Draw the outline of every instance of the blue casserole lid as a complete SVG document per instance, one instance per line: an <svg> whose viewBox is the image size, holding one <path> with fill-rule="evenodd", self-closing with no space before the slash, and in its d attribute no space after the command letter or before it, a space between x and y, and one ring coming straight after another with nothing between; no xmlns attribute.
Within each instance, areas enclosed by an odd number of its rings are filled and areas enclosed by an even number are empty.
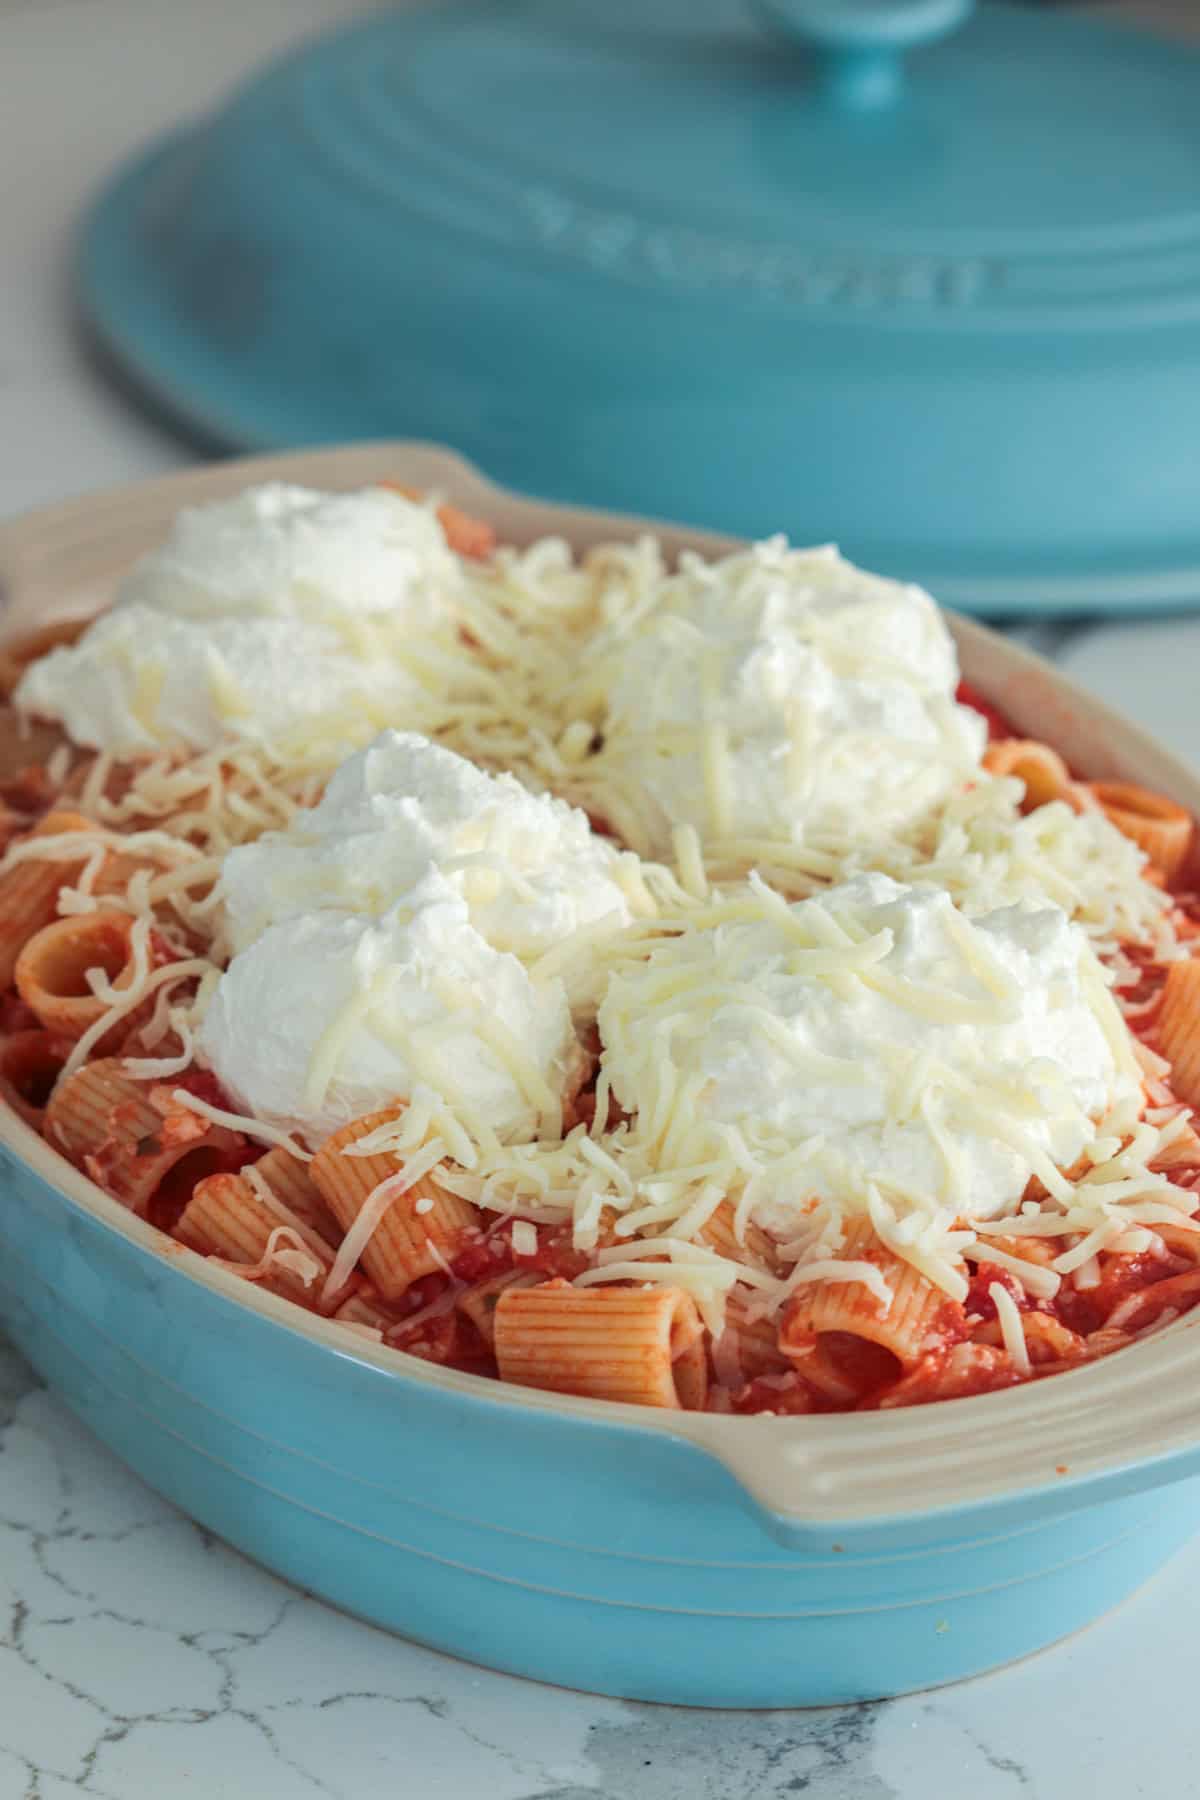
<svg viewBox="0 0 1200 1800"><path fill-rule="evenodd" d="M1077 16L959 0L464 0L426 10L389 12L309 45L254 79L214 116L153 147L106 189L86 221L80 272L85 309L104 340L156 396L215 442L256 447L401 434L453 442L498 478L528 491L757 535L784 527L799 541L834 538L858 561L927 583L944 601L997 614L1200 602L1200 53Z"/></svg>

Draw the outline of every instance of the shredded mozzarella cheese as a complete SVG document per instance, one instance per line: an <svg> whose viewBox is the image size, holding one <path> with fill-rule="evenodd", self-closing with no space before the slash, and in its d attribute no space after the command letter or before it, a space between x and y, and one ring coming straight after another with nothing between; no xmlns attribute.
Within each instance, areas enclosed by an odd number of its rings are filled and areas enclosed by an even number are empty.
<svg viewBox="0 0 1200 1800"><path fill-rule="evenodd" d="M1032 1370L1020 1312L1008 1291L1001 1283L994 1282L989 1285L988 1293L995 1306L1004 1346L1015 1368L1022 1374L1028 1376Z"/></svg>
<svg viewBox="0 0 1200 1800"><path fill-rule="evenodd" d="M444 1143L436 1139L414 1155L401 1170L379 1183L366 1197L353 1223L343 1239L326 1280L322 1298L326 1304L345 1284L375 1232L397 1198L406 1192L442 1161L446 1153Z"/></svg>

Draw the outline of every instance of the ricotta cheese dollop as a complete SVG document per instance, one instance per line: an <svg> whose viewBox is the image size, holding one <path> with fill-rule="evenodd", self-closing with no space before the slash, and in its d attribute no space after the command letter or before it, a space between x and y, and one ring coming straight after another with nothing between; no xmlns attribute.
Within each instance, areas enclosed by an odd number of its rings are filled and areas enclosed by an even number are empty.
<svg viewBox="0 0 1200 1800"><path fill-rule="evenodd" d="M414 733L386 731L339 767L315 808L299 812L285 831L270 833L228 854L221 878L229 941L241 950L271 924L313 910L342 909L377 918L435 868L464 900L470 922L492 946L532 959L586 926L621 929L632 917L620 875L637 861L593 833L585 815L558 798L528 792L511 774L490 775L460 756Z"/></svg>
<svg viewBox="0 0 1200 1800"><path fill-rule="evenodd" d="M535 1135L542 1118L553 1115L574 1054L575 1038L561 982L535 983L516 957L493 948L470 923L466 903L445 879L434 873L377 919L342 911L298 913L271 926L235 958L216 986L201 1027L200 1051L240 1107L265 1122L317 1142L345 1123L419 1091L435 1096L475 1142Z"/></svg>
<svg viewBox="0 0 1200 1800"><path fill-rule="evenodd" d="M642 854L670 854L673 825L689 824L708 842L760 838L838 844L917 824L976 771L987 734L983 718L953 700L958 672L953 642L935 603L921 590L860 571L828 547L796 551L775 538L716 562L686 555L633 629L600 631L593 641L576 691L593 707L604 745L587 772L603 809L607 784L615 823Z"/></svg>
<svg viewBox="0 0 1200 1800"><path fill-rule="evenodd" d="M1139 1094L1136 1062L1099 965L1081 930L1056 905L1024 903L967 919L943 891L869 874L791 906L758 883L742 904L727 902L719 918L656 947L649 959L615 972L599 1012L604 1067L620 1105L639 1114L638 1134L670 1121L675 1159L693 1165L725 1158L735 1142L741 1167L759 1169L749 1185L750 1216L780 1240L793 1241L807 1230L817 1201L862 1214L879 1198L896 1217L909 1216L943 1237L956 1220L984 1219L1019 1204L1032 1175L1052 1181L1082 1155L1108 1109Z"/></svg>
<svg viewBox="0 0 1200 1800"><path fill-rule="evenodd" d="M338 495L277 483L249 488L234 498L182 510L164 544L141 559L120 587L113 605L71 646L58 648L29 667L14 698L24 712L59 721L78 744L123 754L166 746L202 750L230 738L264 742L309 737L317 726L351 746L369 729L418 717L427 701L442 704L444 681L424 681L409 648L456 642L452 626L463 588L461 568L433 511L382 487Z"/></svg>
<svg viewBox="0 0 1200 1800"><path fill-rule="evenodd" d="M566 988L560 978L540 976L536 959L575 933L612 935L633 916L619 876L635 859L592 834L585 816L560 800L528 793L511 775L493 776L416 734L388 731L337 769L317 807L299 812L288 828L231 851L225 860L220 888L232 961L217 985L201 1029L200 1050L239 1104L267 1120L318 1138L359 1114L424 1089L437 1095L475 1142L531 1135L543 1119L553 1119L578 1055Z"/></svg>

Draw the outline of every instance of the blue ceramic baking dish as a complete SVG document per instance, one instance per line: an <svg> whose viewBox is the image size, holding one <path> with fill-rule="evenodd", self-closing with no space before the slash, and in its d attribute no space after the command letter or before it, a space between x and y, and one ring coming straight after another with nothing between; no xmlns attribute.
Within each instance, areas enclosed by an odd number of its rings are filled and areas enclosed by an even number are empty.
<svg viewBox="0 0 1200 1800"><path fill-rule="evenodd" d="M874 1698L958 1679L1037 1649L1091 1621L1148 1577L1200 1524L1200 1321L1196 1315L1109 1361L1028 1388L888 1414L770 1420L667 1414L505 1388L386 1352L212 1267L132 1218L14 1117L0 1121L0 1320L32 1363L100 1437L162 1494L250 1556L348 1610L437 1648L516 1673L626 1697L711 1706L774 1707ZM519 541L554 530L578 543L627 532L630 522L512 500L448 454L419 446L382 445L223 466L33 515L0 531L5 634L101 603L113 579L182 503L273 475L339 487L387 475L445 491ZM1200 781L1026 653L956 620L965 673L1027 728L1046 732L1085 772L1150 781L1200 811ZM673 545L716 541L668 531Z"/></svg>

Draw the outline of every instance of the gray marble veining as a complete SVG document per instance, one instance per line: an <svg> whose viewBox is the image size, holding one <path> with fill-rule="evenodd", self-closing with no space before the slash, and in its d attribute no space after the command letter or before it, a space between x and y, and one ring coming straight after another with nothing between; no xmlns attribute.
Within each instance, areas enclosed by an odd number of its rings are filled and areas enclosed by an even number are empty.
<svg viewBox="0 0 1200 1800"><path fill-rule="evenodd" d="M532 1684L471 1667L388 1636L335 1612L249 1563L166 1505L124 1469L41 1387L15 1352L0 1346L0 1800L61 1800L70 1793L124 1800L186 1792L205 1800L287 1800L306 1793L339 1800L727 1800L959 1800L1181 1800L1196 1790L1192 1772L1200 1756L1200 1715L1192 1702L1194 1658L1190 1622L1200 1595L1200 1544L1192 1547L1116 1615L1046 1654L972 1683L885 1703L794 1712L716 1713L620 1702Z"/></svg>
<svg viewBox="0 0 1200 1800"><path fill-rule="evenodd" d="M715 1800L1184 1800L1200 1791L1200 1709L1196 1705L1193 1619L1200 1604L1200 1544L1194 1545L1114 1616L1044 1655L971 1684L883 1704L791 1713L723 1714L636 1705L550 1689L473 1668L395 1639L337 1613L253 1566L159 1500L103 1450L0 1340L0 1800L158 1800L177 1794L221 1800ZM69 226L96 177L147 134L205 105L246 66L304 31L364 9L359 0L249 0L204 7L145 0L0 0L0 188L6 247L0 263L0 512L169 468L189 455L104 383L72 332L64 256ZM1083 622L1023 628L1021 638L1145 721L1183 753L1200 758L1200 714L1193 703L1200 620L1130 627ZM1192 0L1157 0L1154 9L1174 27L1197 21Z"/></svg>

